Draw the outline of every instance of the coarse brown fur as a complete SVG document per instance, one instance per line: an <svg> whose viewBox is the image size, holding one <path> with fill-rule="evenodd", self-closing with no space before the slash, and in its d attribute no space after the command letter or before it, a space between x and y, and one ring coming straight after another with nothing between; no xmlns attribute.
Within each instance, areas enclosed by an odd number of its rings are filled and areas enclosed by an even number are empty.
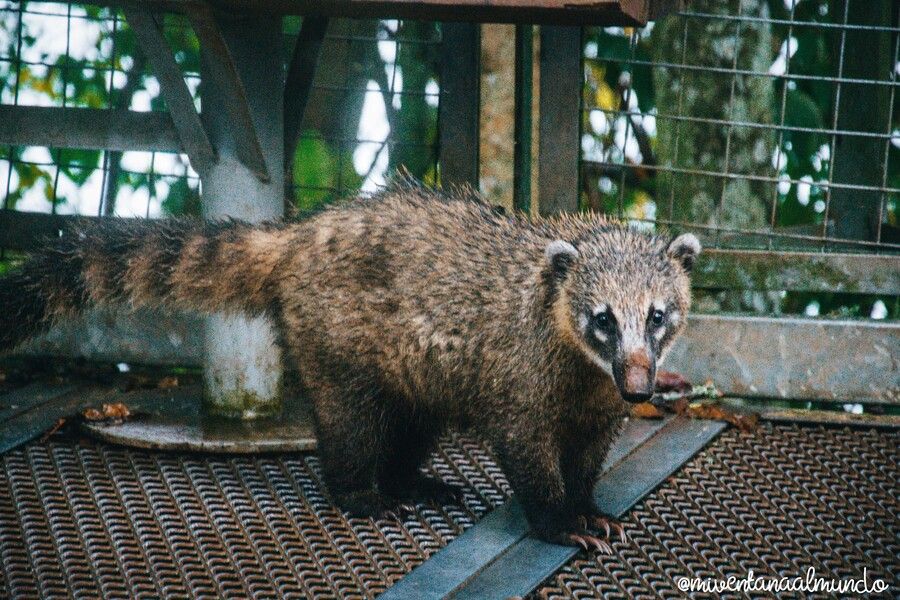
<svg viewBox="0 0 900 600"><path fill-rule="evenodd" d="M423 488L439 491L419 474L419 468L447 426L468 426L492 445L537 535L564 542L566 532L576 530L579 515L598 514L590 493L608 448L627 410L620 389L649 376L668 343L682 330L690 301L688 271L699 247L692 235L671 239L640 233L593 214L534 220L501 214L476 198L447 196L405 183L374 197L346 202L299 223L252 226L238 222L108 220L56 240L0 282L0 352L52 324L92 305L166 306L203 311L231 311L269 315L279 327L288 359L298 368L315 409L322 464L327 486L344 508L369 513L380 511ZM653 325L655 307L664 306L669 319L661 330Z"/></svg>

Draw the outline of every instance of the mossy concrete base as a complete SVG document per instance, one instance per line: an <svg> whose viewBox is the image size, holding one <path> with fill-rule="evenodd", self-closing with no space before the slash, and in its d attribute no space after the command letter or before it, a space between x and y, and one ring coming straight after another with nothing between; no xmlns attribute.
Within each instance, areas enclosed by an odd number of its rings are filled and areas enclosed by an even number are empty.
<svg viewBox="0 0 900 600"><path fill-rule="evenodd" d="M82 426L88 433L105 441L139 448L205 452L244 453L311 451L316 448L316 439L311 417L305 403L299 398L285 403L284 410L272 417L245 420L209 415L203 405L204 393L200 386L166 390L139 391L121 394L114 400L124 402L135 416L122 424L86 423Z"/></svg>
<svg viewBox="0 0 900 600"><path fill-rule="evenodd" d="M240 315L216 314L209 317L205 324L204 380L206 387L204 406L209 414L218 416L245 420L269 417L280 412L282 396L282 358L275 331L271 322L263 317L247 317Z"/></svg>

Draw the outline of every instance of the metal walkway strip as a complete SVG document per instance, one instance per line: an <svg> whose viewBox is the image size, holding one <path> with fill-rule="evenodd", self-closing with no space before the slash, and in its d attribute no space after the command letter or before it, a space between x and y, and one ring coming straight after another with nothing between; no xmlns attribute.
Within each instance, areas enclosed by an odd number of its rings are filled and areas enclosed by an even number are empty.
<svg viewBox="0 0 900 600"><path fill-rule="evenodd" d="M0 396L0 454L38 437L52 427L61 418L71 417L87 406L97 406L107 401L115 394L115 390L100 390L75 384L47 384L39 382L22 387Z"/></svg>
<svg viewBox="0 0 900 600"><path fill-rule="evenodd" d="M478 581L480 574L490 565L496 564L520 546L530 529L523 512L517 501L513 500L493 511L455 540L379 596L379 600L398 600L402 599L433 600L449 597L462 592L464 586ZM613 468L675 419L669 418L664 420L630 420L611 448L606 463L607 469ZM557 552L571 552L571 548L544 544Z"/></svg>
<svg viewBox="0 0 900 600"><path fill-rule="evenodd" d="M620 518L633 506L685 463L727 426L724 422L695 420L679 416L639 448L608 470L600 479L594 493L597 504L613 517ZM522 596L530 592L578 553L576 548L550 544L529 536L522 539L506 552L447 596L456 599L489 599Z"/></svg>

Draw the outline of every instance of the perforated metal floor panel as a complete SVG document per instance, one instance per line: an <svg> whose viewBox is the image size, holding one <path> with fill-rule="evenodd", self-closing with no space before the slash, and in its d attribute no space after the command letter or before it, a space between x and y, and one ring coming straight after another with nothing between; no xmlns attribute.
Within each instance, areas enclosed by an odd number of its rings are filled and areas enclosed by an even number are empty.
<svg viewBox="0 0 900 600"><path fill-rule="evenodd" d="M352 598L373 597L454 538L507 496L505 480L481 446L461 438L448 444L434 461L434 468L445 480L466 486L465 507L420 508L416 517L406 518L402 525L389 520L345 519L325 497L315 456L302 454L233 457L174 454L133 450L82 440L30 444L4 454L0 471L0 583L13 598L80 598Z"/></svg>
<svg viewBox="0 0 900 600"><path fill-rule="evenodd" d="M866 568L870 585L877 576L891 586L883 597L897 598L900 548L900 510L898 506L898 430L768 425L752 436L731 429L688 463L655 492L633 508L623 521L629 543L615 543L613 555L578 556L536 591L532 598L619 598L623 599L682 598L686 594L677 588L681 577L726 579L732 575L743 580L751 569L757 577L805 577L811 566L818 577L841 580L861 578ZM727 593L720 597L746 597ZM758 592L755 597L772 597Z"/></svg>
<svg viewBox="0 0 900 600"><path fill-rule="evenodd" d="M372 598L445 545L509 495L506 481L482 446L458 436L444 444L433 469L448 482L466 485L465 506L423 507L402 522L346 519L326 500L314 456L302 454L229 457L176 454L131 450L80 439L58 438L17 448L0 456L0 592L15 598L142 598L165 597L236 598ZM821 577L856 577L864 568L898 588L897 431L766 425L754 436L729 430L629 513L624 522L629 542L615 542L613 556L578 556L540 588L535 597L681 597L674 580L682 576L714 577L755 573L797 576L813 565Z"/></svg>

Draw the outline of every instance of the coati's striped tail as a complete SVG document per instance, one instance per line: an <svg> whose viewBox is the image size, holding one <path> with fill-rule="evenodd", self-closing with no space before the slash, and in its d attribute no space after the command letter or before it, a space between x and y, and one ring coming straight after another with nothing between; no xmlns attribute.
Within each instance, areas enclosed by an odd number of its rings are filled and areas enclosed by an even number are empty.
<svg viewBox="0 0 900 600"><path fill-rule="evenodd" d="M270 275L287 248L289 233L282 225L253 226L233 221L210 223L186 220L107 219L68 233L32 255L21 267L0 279L0 352L8 350L50 326L57 319L78 314L92 306L124 305L129 307L164 306L204 312L229 311L263 314L277 298L276 283Z"/></svg>

